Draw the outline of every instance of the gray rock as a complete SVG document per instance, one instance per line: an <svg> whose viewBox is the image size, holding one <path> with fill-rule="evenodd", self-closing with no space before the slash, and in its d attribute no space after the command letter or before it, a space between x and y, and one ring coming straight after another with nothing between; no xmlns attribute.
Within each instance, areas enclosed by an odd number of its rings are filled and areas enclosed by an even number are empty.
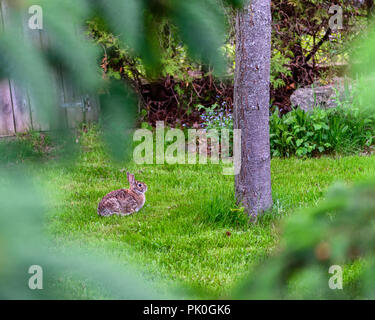
<svg viewBox="0 0 375 320"><path fill-rule="evenodd" d="M331 85L313 87L301 88L294 91L290 98L291 103L292 107L298 107L306 111L312 110L314 107L318 107L326 109L331 108L337 107L337 99L342 100L346 100L350 98L347 96L345 87L343 79L338 78ZM351 90L352 84L347 87Z"/></svg>

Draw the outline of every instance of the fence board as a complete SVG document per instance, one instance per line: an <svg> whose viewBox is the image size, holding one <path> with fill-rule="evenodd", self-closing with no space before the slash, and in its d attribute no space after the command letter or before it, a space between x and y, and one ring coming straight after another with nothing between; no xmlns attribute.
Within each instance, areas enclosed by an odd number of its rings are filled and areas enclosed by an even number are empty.
<svg viewBox="0 0 375 320"><path fill-rule="evenodd" d="M62 74L63 85L64 91L64 108L66 108L68 128L74 128L78 127L80 123L84 121L84 117L83 110L84 104L82 94L77 88L73 86L72 81L64 74Z"/></svg>
<svg viewBox="0 0 375 320"><path fill-rule="evenodd" d="M15 126L15 132L22 132L29 131L32 127L30 111L29 102L27 91L23 89L14 81L10 81L10 87L13 106L13 114Z"/></svg>
<svg viewBox="0 0 375 320"><path fill-rule="evenodd" d="M12 105L12 101L10 91L9 81L6 79L0 81L0 135L14 135L15 133L13 113Z"/></svg>
<svg viewBox="0 0 375 320"><path fill-rule="evenodd" d="M23 132L28 130L32 128L30 113L29 100L27 95L27 91L23 90L14 80L10 80L9 84L12 106L14 121L14 128L15 132ZM8 28L8 25L10 21L9 10L9 5L8 1L3 0L1 4L2 10L2 21L4 29Z"/></svg>
<svg viewBox="0 0 375 320"><path fill-rule="evenodd" d="M7 26L7 23L9 19L9 5L8 0L1 0L0 3L0 8L2 21L2 25L1 28L4 28L2 27Z"/></svg>
<svg viewBox="0 0 375 320"><path fill-rule="evenodd" d="M0 79L0 135L12 135L18 132L23 132L32 129L40 131L46 131L56 129L52 127L52 122L45 123L38 114L38 106L29 89L20 87L15 80ZM99 106L99 98L95 95L85 95L80 88L74 86L72 81L63 73L60 66L56 71L51 70L51 82L53 90L56 94L57 99L56 104L58 118L63 126L71 128L75 128L82 122L92 122L98 120ZM29 15L26 9L19 24L22 29L25 41L29 41L34 45L42 50L47 48L55 40L49 38L44 30L31 30L28 26ZM10 22L9 0L0 0L0 31L7 28Z"/></svg>
<svg viewBox="0 0 375 320"><path fill-rule="evenodd" d="M12 106L14 129L15 132L23 132L28 130L32 128L30 113L29 101L27 91L21 88L14 80L9 80L9 87ZM1 0L1 10L2 26L5 30L9 27L10 19L9 0ZM7 100L7 97L3 97L3 101ZM3 90L5 90L6 84L4 84ZM20 21L20 27L22 30L21 25L22 21ZM3 91L2 94L6 94Z"/></svg>
<svg viewBox="0 0 375 320"><path fill-rule="evenodd" d="M88 109L85 114L85 121L89 123L91 123L97 121L99 116L99 100L97 95L90 95L88 96L89 102Z"/></svg>
<svg viewBox="0 0 375 320"><path fill-rule="evenodd" d="M54 81L55 87L58 103L58 108L59 116L61 120L61 125L65 128L69 127L68 126L67 117L67 113L66 109L61 106L64 104L64 89L63 85L62 70L60 65L54 72Z"/></svg>
<svg viewBox="0 0 375 320"><path fill-rule="evenodd" d="M10 88L10 84L8 79L1 79L0 82L0 136L5 135L11 135L15 134L12 99ZM8 14L8 4L1 0L0 5L0 32L3 31L7 14Z"/></svg>
<svg viewBox="0 0 375 320"><path fill-rule="evenodd" d="M59 66L55 69L51 69L50 79L50 83L56 98L56 114L58 118L58 123L50 123L50 130L58 129L67 127L67 122L66 117L67 119L66 110L60 106L62 106L64 102L64 89L62 81L62 75L61 66ZM45 32L42 29L40 32L40 45L43 50L48 50L54 40L49 38Z"/></svg>
<svg viewBox="0 0 375 320"><path fill-rule="evenodd" d="M2 7L2 3L1 3L0 4L0 32L3 31L3 27L4 23L3 18L3 14L2 10L3 11ZM0 0L0 2L2 1Z"/></svg>
<svg viewBox="0 0 375 320"><path fill-rule="evenodd" d="M32 95L30 90L28 88L27 92L30 112L31 117L32 129L39 131L46 131L50 130L50 125L49 121L45 120L44 117L40 116L40 110L38 110L38 106L36 100ZM23 15L22 19L23 27L23 32L25 40L30 42L34 46L37 48L42 49L42 36L44 32L43 30L31 29L28 26L28 21L30 17L26 9Z"/></svg>

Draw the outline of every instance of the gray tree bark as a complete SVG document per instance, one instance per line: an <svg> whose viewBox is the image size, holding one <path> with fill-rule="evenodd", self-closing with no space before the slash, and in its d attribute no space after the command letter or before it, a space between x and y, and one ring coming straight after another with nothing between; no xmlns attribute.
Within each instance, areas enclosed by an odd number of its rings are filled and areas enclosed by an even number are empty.
<svg viewBox="0 0 375 320"><path fill-rule="evenodd" d="M234 90L234 127L241 130L241 167L240 172L235 178L235 186L237 202L242 204L248 214L255 217L272 206L270 162L269 121L270 81L271 35L271 0L251 0L244 9L237 12L236 23L236 64Z"/></svg>

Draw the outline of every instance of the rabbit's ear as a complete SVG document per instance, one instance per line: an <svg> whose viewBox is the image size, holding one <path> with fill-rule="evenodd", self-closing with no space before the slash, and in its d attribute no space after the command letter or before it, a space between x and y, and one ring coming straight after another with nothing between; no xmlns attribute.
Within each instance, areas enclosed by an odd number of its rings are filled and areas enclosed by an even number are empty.
<svg viewBox="0 0 375 320"><path fill-rule="evenodd" d="M128 171L127 174L128 181L131 185L134 181L134 175L129 173Z"/></svg>

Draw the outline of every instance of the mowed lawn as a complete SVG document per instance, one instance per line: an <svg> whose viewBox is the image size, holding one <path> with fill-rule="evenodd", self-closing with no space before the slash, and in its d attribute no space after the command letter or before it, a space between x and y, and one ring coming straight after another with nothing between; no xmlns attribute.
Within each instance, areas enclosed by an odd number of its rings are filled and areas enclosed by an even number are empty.
<svg viewBox="0 0 375 320"><path fill-rule="evenodd" d="M57 164L52 160L44 165L41 176L51 194L51 211L47 220L47 231L61 248L70 244L80 244L105 251L110 258L115 260L125 268L130 264L135 265L148 279L160 281L168 287L175 283L191 291L192 297L201 298L225 298L238 281L254 268L259 261L266 258L277 245L280 232L280 222L287 215L294 214L299 208L315 206L323 197L329 187L336 182L350 183L375 176L375 156L326 157L310 159L272 159L272 181L274 205L273 211L260 218L256 224L248 223L240 208L236 208L234 196L234 177L222 175L222 167L218 165L138 165L132 164L114 165L106 155L98 141L95 129L81 134L79 141L83 151L72 166ZM98 202L109 191L120 188L127 188L126 169L135 174L137 180L145 182L148 186L145 206L140 212L128 217L99 217L96 212ZM81 292L75 286L73 297L90 298L90 294Z"/></svg>

